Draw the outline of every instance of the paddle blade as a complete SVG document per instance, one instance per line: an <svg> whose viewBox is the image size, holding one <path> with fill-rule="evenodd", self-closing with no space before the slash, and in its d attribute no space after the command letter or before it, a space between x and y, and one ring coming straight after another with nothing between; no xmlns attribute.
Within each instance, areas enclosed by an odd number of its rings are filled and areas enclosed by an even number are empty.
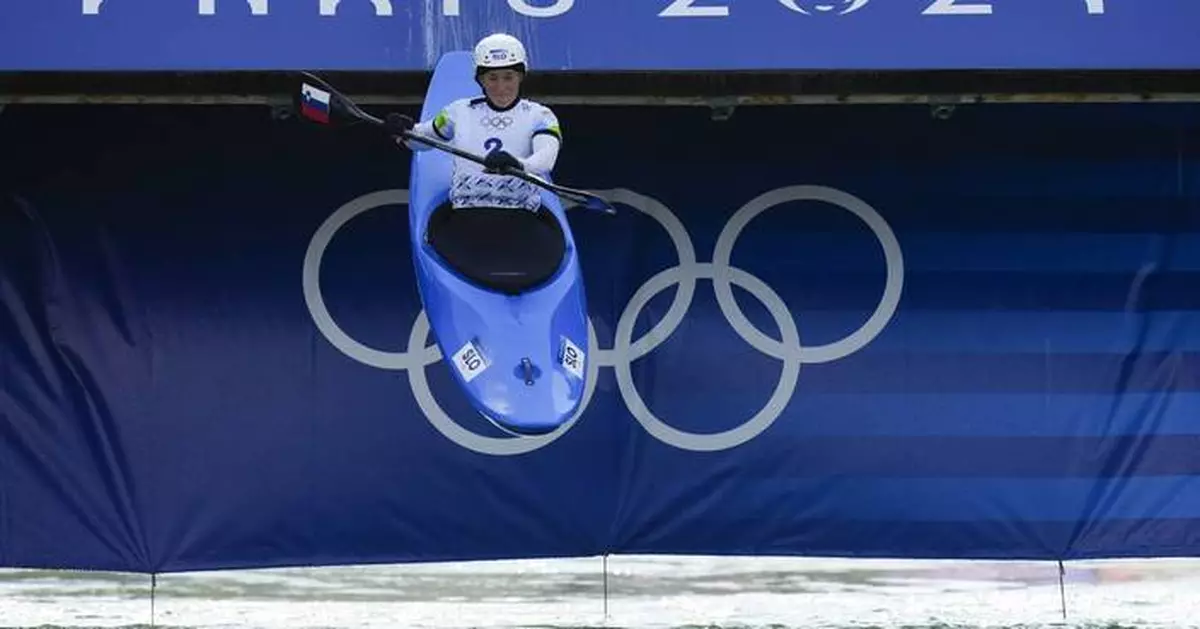
<svg viewBox="0 0 1200 629"><path fill-rule="evenodd" d="M596 195L578 190L558 188L554 191L564 200L570 203L564 206L564 209L572 209L579 208L611 215L617 214L615 207L611 203Z"/></svg>
<svg viewBox="0 0 1200 629"><path fill-rule="evenodd" d="M600 197L588 197L583 205L590 210L602 212L606 214L612 215L616 214L616 208Z"/></svg>
<svg viewBox="0 0 1200 629"><path fill-rule="evenodd" d="M312 74L304 72L295 84L293 92L293 104L296 112L304 119L319 124L334 127L345 126L366 120L379 124L360 110L346 97L326 82Z"/></svg>

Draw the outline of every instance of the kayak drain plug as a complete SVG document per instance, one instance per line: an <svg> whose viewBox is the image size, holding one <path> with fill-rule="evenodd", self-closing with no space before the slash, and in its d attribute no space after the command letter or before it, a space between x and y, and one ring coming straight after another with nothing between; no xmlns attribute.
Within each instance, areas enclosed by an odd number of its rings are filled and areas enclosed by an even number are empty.
<svg viewBox="0 0 1200 629"><path fill-rule="evenodd" d="M528 357L522 358L521 367L522 376L526 385L531 386L534 384L535 372L533 365L530 359Z"/></svg>

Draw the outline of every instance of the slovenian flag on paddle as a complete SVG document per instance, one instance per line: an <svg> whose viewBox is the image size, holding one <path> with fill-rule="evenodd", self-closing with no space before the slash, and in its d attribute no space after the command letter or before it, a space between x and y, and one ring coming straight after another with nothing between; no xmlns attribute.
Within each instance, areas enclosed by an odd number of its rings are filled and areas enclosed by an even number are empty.
<svg viewBox="0 0 1200 629"><path fill-rule="evenodd" d="M328 124L330 120L330 112L331 94L304 82L301 88L300 110L302 115L317 122Z"/></svg>

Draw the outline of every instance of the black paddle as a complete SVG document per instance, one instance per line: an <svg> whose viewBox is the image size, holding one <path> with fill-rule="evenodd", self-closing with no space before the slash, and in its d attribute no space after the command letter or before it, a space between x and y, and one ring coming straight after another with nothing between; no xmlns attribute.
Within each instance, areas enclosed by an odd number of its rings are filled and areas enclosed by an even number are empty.
<svg viewBox="0 0 1200 629"><path fill-rule="evenodd" d="M364 122L383 127L391 128L384 120L363 111L347 97L323 80L308 72L300 72L308 82L302 84L299 93L299 111L302 116L319 123L329 124L338 113L344 113ZM586 208L614 215L617 211L611 204L598 196L584 191L555 184L526 171L504 168L501 173L519 178L549 190ZM485 164L484 158L436 139L402 130L397 130L399 135L409 140L416 141L481 165Z"/></svg>

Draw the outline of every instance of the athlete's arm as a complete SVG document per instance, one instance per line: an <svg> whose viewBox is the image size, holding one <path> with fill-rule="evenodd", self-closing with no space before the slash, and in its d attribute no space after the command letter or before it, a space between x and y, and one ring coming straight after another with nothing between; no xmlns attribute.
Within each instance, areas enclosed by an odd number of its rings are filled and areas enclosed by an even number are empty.
<svg viewBox="0 0 1200 629"><path fill-rule="evenodd" d="M562 134L560 124L555 114L548 107L542 107L540 119L535 128L532 140L532 154L528 157L520 160L526 169L546 174L550 173L554 167L562 144Z"/></svg>
<svg viewBox="0 0 1200 629"><path fill-rule="evenodd" d="M555 165L561 144L557 136L549 134L539 133L533 137L532 142L533 153L528 157L519 159L526 170L542 173L550 173Z"/></svg>
<svg viewBox="0 0 1200 629"><path fill-rule="evenodd" d="M454 124L453 119L448 107L440 111L433 119L418 123L412 128L413 133L443 140L448 142L454 139ZM417 151L429 150L433 147L417 141L405 140L405 144L412 150Z"/></svg>

